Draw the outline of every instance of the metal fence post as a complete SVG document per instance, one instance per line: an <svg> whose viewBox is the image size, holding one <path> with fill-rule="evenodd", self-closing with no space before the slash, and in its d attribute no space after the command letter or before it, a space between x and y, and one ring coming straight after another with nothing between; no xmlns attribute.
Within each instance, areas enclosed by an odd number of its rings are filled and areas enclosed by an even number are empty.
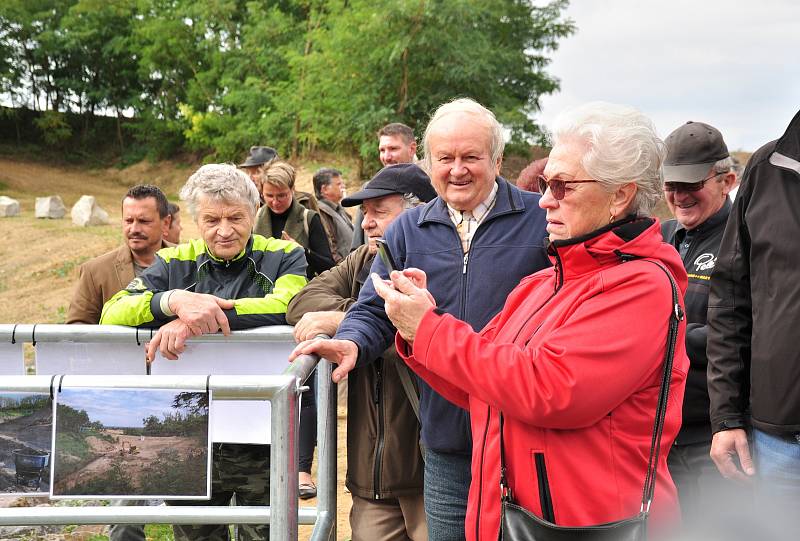
<svg viewBox="0 0 800 541"><path fill-rule="evenodd" d="M337 384L332 381L331 376L334 364L322 358L317 365L318 419L318 445L319 451L318 474L318 497L317 520L310 539L312 541L334 541L336 537L337 499L337 426L338 416L337 397Z"/></svg>

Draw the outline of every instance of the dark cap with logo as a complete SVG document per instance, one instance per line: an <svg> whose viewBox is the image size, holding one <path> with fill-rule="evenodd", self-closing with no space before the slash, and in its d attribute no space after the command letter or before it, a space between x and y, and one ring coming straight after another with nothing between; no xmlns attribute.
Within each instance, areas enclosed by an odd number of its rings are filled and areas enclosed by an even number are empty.
<svg viewBox="0 0 800 541"><path fill-rule="evenodd" d="M343 199L341 205L347 207L359 205L365 200L396 194L404 194L409 193L413 194L423 202L428 202L437 196L428 176L424 171L415 164L404 163L386 166L382 169L365 185L363 189Z"/></svg>
<svg viewBox="0 0 800 541"><path fill-rule="evenodd" d="M246 167L262 165L277 158L277 152L274 148L266 146L251 146L249 154L245 162L239 165L239 167Z"/></svg>
<svg viewBox="0 0 800 541"><path fill-rule="evenodd" d="M704 179L708 174L712 165L718 161L727 158L730 154L721 134L716 128L701 122L690 121L675 130L666 138L667 156L664 162L664 176L665 182L695 183Z"/></svg>

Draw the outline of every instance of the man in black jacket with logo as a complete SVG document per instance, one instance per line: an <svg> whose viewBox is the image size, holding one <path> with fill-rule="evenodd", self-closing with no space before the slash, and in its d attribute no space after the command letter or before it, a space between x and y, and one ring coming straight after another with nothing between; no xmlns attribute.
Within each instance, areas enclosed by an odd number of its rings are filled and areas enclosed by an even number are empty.
<svg viewBox="0 0 800 541"><path fill-rule="evenodd" d="M714 267L731 205L728 195L736 180L732 159L720 131L706 124L690 121L673 131L666 140L667 156L664 165L665 199L676 219L662 224L662 237L679 251L689 278L685 301L687 321L686 347L690 362L683 407L682 427L668 458L670 472L676 484L685 521L690 524L703 517L705 506L724 483L709 455L712 434L709 417L709 401L706 372L707 310L710 278Z"/></svg>
<svg viewBox="0 0 800 541"><path fill-rule="evenodd" d="M718 261L711 283L708 317L708 383L711 402L710 417L714 434L711 454L721 473L727 478L742 479L756 476L757 493L763 502L765 493L773 495L775 502L789 504L789 513L795 513L800 496L800 352L797 338L800 325L800 282L797 269L800 232L800 117L798 112L780 139L766 144L753 154L748 164L722 240ZM745 426L751 424L755 463L751 458Z"/></svg>

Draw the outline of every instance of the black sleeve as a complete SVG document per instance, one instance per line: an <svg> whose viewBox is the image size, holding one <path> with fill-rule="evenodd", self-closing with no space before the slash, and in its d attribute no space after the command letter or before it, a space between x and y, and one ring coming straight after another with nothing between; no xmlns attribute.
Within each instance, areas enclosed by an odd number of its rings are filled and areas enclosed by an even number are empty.
<svg viewBox="0 0 800 541"><path fill-rule="evenodd" d="M752 328L752 301L750 291L750 272L749 261L750 245L746 212L752 191L749 179L755 154L745 173L739 192L728 219L719 250L716 264L711 277L708 307L707 340L707 372L712 432L745 426L745 416L749 400L750 343Z"/></svg>
<svg viewBox="0 0 800 541"><path fill-rule="evenodd" d="M309 277L319 274L331 268L335 265L330 249L326 233L322 225L319 215L315 213L310 221L309 228L309 245L306 251L306 255L308 262Z"/></svg>

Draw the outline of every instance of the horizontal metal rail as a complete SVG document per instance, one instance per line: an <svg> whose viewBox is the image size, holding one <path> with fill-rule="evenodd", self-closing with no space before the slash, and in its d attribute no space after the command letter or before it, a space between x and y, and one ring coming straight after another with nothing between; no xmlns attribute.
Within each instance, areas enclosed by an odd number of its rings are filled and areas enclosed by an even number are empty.
<svg viewBox="0 0 800 541"><path fill-rule="evenodd" d="M79 324L69 325L47 324L0 324L0 342L82 342L105 343L130 343L143 344L151 339L158 329L138 328L114 325L93 325ZM188 338L192 342L294 342L292 327L283 325L232 331L228 337L222 334L208 334Z"/></svg>
<svg viewBox="0 0 800 541"><path fill-rule="evenodd" d="M206 506L164 506L153 507L120 507L102 506L80 507L19 507L10 509L14 513L7 513L5 509L0 509L0 526L31 526L72 524L85 525L154 523L159 524L188 524L192 525L213 524L263 524L272 522L272 509L268 507L236 506L232 507ZM303 507L298 509L298 523L305 525L315 524L317 517L317 507ZM288 539L279 535L278 539Z"/></svg>

